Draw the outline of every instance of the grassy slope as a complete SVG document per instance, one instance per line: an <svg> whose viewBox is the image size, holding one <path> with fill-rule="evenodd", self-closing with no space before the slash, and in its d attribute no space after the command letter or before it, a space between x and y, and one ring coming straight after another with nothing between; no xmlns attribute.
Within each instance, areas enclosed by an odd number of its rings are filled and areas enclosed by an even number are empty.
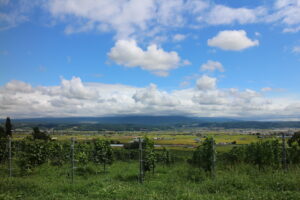
<svg viewBox="0 0 300 200"><path fill-rule="evenodd" d="M46 164L36 169L32 175L22 177L18 175L10 180L7 178L0 179L0 199L42 199L46 200L63 199L128 199L132 200L139 199L143 200L148 199L205 199L209 200L214 199L234 199L238 200L259 199L265 200L272 199L300 200L300 168L295 168L289 170L286 174L281 171L267 170L260 172L252 166L242 165L236 168L218 169L216 178L212 179L202 172L191 167L184 163L178 163L170 167L158 166L157 171L154 175L147 174L146 179L143 185L137 183L138 162L133 162L115 162L109 169L109 173L102 173L102 168L90 165L90 174L80 175L78 171L75 179L75 183L72 185L68 176L69 171L68 166L60 167L54 167ZM2 177L5 177L6 169L2 164L0 171Z"/></svg>

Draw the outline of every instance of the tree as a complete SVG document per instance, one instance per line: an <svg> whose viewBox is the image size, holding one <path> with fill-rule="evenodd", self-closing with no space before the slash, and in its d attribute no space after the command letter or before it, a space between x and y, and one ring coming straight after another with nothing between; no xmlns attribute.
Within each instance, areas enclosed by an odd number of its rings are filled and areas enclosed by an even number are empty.
<svg viewBox="0 0 300 200"><path fill-rule="evenodd" d="M290 148L288 148L288 161L291 163L300 163L300 131L296 132L293 135L287 142Z"/></svg>
<svg viewBox="0 0 300 200"><path fill-rule="evenodd" d="M215 143L214 139L210 137L208 138L206 138L202 145L198 146L196 150L194 151L191 163L203 169L206 171L210 171L213 176L214 172L216 155L216 151L214 147Z"/></svg>
<svg viewBox="0 0 300 200"><path fill-rule="evenodd" d="M1 125L0 128L0 163L7 159L7 143L8 137L7 139L6 134L4 129Z"/></svg>
<svg viewBox="0 0 300 200"><path fill-rule="evenodd" d="M6 120L5 124L6 132L6 136L12 136L12 126L11 122L10 117L7 117Z"/></svg>
<svg viewBox="0 0 300 200"><path fill-rule="evenodd" d="M270 140L266 141L260 141L256 143L252 143L245 146L233 147L229 152L225 154L226 158L227 161L232 164L243 162L252 164L256 165L260 168L258 169L262 169L266 166L271 166L277 168L279 167L280 163L281 148L278 140Z"/></svg>
<svg viewBox="0 0 300 200"><path fill-rule="evenodd" d="M33 138L34 139L38 139L47 141L51 139L50 136L48 136L45 132L41 132L39 128L38 127L34 127L33 130L32 134Z"/></svg>
<svg viewBox="0 0 300 200"><path fill-rule="evenodd" d="M230 164L234 164L242 162L245 160L245 148L242 146L236 147L238 146L234 146L230 151L225 153L224 156L225 154L226 159Z"/></svg>
<svg viewBox="0 0 300 200"><path fill-rule="evenodd" d="M33 140L25 139L20 141L19 146L20 151L18 152L17 157L17 164L20 168L21 169L21 173L30 173L35 167L40 165L44 163L48 160L49 156L49 148L48 142L46 142L42 140Z"/></svg>
<svg viewBox="0 0 300 200"><path fill-rule="evenodd" d="M98 164L103 164L104 173L106 170L106 165L108 164L112 164L113 160L113 151L109 141L105 140L96 139L95 141L94 139L94 152L93 150L94 156L94 162Z"/></svg>
<svg viewBox="0 0 300 200"><path fill-rule="evenodd" d="M143 160L143 167L144 171L148 171L152 170L152 173L154 173L154 170L156 166L156 155L154 151L154 142L148 138L146 137L144 137L143 142L144 157Z"/></svg>
<svg viewBox="0 0 300 200"><path fill-rule="evenodd" d="M167 150L164 146L162 152L160 156L160 161L164 163L164 164L168 166L169 165L173 162L173 160L172 155L171 155L169 150Z"/></svg>
<svg viewBox="0 0 300 200"><path fill-rule="evenodd" d="M6 138L6 134L5 130L1 125L0 128L0 139L5 139Z"/></svg>
<svg viewBox="0 0 300 200"><path fill-rule="evenodd" d="M292 137L288 140L288 145L291 146L292 146L292 143L297 142L300 147L300 131L296 132L295 132Z"/></svg>

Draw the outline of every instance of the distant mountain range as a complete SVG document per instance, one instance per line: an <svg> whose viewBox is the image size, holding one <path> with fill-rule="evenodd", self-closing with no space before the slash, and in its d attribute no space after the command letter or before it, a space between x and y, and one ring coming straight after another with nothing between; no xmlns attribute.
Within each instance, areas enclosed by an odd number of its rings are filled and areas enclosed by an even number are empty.
<svg viewBox="0 0 300 200"><path fill-rule="evenodd" d="M18 119L14 119L14 121L20 123L20 122L25 123L72 123L72 124L76 123L80 124L84 123L93 124L97 123L114 124L128 124L151 125L165 125L184 124L188 123L189 124L193 123L208 122L227 122L240 121L236 120L227 118L201 117L196 117L174 116L113 116L111 117L78 117L56 118L38 118Z"/></svg>
<svg viewBox="0 0 300 200"><path fill-rule="evenodd" d="M12 119L15 128L28 128L36 126L44 128L67 129L76 127L76 130L146 130L159 130L186 127L197 127L220 128L230 129L231 128L254 128L259 129L282 128L300 128L300 121L272 121L274 122L266 121L267 122L259 121L245 121L227 118L201 117L172 116L113 116L111 117L79 117L57 118L41 118L19 119Z"/></svg>

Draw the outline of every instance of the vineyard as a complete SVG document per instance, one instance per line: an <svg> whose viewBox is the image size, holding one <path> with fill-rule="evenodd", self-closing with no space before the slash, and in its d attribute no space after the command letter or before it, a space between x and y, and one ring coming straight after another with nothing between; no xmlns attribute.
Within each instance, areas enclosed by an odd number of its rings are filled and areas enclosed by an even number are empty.
<svg viewBox="0 0 300 200"><path fill-rule="evenodd" d="M155 149L153 141L146 137L140 138L137 142L130 143L121 148L111 148L112 141L99 139L84 141L78 141L73 138L67 141L55 141L48 137L44 137L36 130L31 137L20 140L12 140L8 138L2 138L0 146L0 173L2 178L0 182L0 199L133 199L300 199L300 147L299 132L295 133L293 137L286 141L284 135L281 140L276 139L237 146L226 152L217 152L214 137L208 137L193 151L183 151L167 149Z"/></svg>

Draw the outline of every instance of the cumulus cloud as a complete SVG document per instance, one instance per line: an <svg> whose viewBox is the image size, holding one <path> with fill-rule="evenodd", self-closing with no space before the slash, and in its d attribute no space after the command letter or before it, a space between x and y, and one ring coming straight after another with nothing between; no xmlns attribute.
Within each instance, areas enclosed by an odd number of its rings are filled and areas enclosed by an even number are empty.
<svg viewBox="0 0 300 200"><path fill-rule="evenodd" d="M182 41L182 40L186 39L186 35L180 34L176 34L173 36L173 40L176 42Z"/></svg>
<svg viewBox="0 0 300 200"><path fill-rule="evenodd" d="M217 79L212 77L206 76L208 75L204 75L202 76L197 80L196 85L199 90L211 90L216 88L216 83Z"/></svg>
<svg viewBox="0 0 300 200"><path fill-rule="evenodd" d="M225 72L224 71L223 65L220 62L216 61L208 60L207 63L203 64L200 68L201 71L210 71L212 72L217 70L221 72Z"/></svg>
<svg viewBox="0 0 300 200"><path fill-rule="evenodd" d="M240 24L253 23L257 22L259 18L260 17L265 15L266 13L266 9L262 7L259 7L255 9L241 8L233 8L222 5L215 5L210 11L208 15L205 19L205 21L209 24L215 25L226 24L231 24L237 22Z"/></svg>
<svg viewBox="0 0 300 200"><path fill-rule="evenodd" d="M239 51L244 50L244 49L259 45L259 41L257 40L251 40L251 39L247 37L247 33L243 30L224 30L226 31L221 31L214 37L208 40L207 42L209 46L216 47L220 48L224 50Z"/></svg>
<svg viewBox="0 0 300 200"><path fill-rule="evenodd" d="M179 115L221 117L219 116L236 117L254 117L269 118L273 116L289 118L300 114L299 100L288 99L265 98L262 93L248 89L241 91L235 88L227 89L221 89L217 88L216 83L217 79L204 75L198 79L195 88L189 88L170 91L165 91L158 88L155 84L151 84L147 87L141 88L118 84L89 83L83 82L78 76L68 80L62 78L60 84L56 86L42 86L34 87L27 83L20 81L11 81L0 87L0 117L10 116L14 118L35 117L57 117L80 116L96 116L142 114L145 115L170 115L174 114Z"/></svg>
<svg viewBox="0 0 300 200"><path fill-rule="evenodd" d="M111 50L108 54L109 58L118 64L123 65L127 67L139 67L143 69L151 72L159 76L167 76L170 70L177 68L180 64L180 58L177 53L173 51L167 52L160 48L155 44L148 46L146 50L141 49L134 40L119 40Z"/></svg>
<svg viewBox="0 0 300 200"><path fill-rule="evenodd" d="M154 84L149 84L151 85L147 88L142 89L138 90L137 91L132 97L136 102L144 104L148 106L168 106L170 107L178 105L179 101L175 98L172 98L172 95L171 95L164 91L160 91L158 90L156 85Z"/></svg>
<svg viewBox="0 0 300 200"><path fill-rule="evenodd" d="M11 81L6 84L5 84L4 88L9 92L13 92L14 94L14 92L27 93L32 91L32 89L31 85L26 83L22 81L14 80Z"/></svg>
<svg viewBox="0 0 300 200"><path fill-rule="evenodd" d="M80 78L76 77L74 77L70 80L68 80L62 79L61 82L60 90L61 94L65 94L63 95L68 98L81 99L87 99L96 98L97 94L96 95L96 91L90 89L84 86Z"/></svg>

